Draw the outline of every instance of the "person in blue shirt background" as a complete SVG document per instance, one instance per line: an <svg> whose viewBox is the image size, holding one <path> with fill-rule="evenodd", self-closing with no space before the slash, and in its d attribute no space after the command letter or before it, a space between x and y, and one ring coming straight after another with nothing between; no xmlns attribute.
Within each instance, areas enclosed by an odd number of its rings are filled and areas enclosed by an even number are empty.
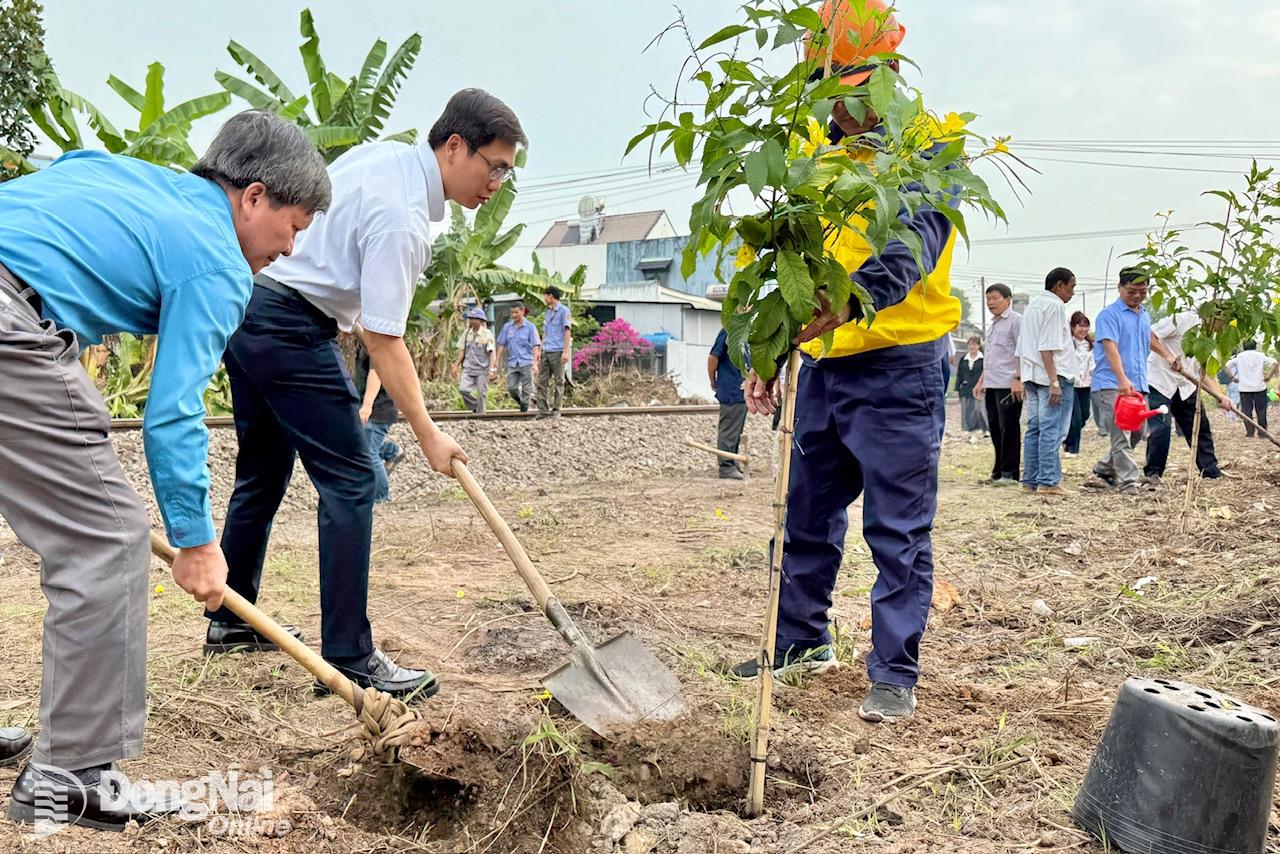
<svg viewBox="0 0 1280 854"><path fill-rule="evenodd" d="M743 378L739 369L731 360L727 346L727 332L722 329L713 344L708 359L708 375L717 400L720 404L717 445L720 450L738 453L741 435L746 422L747 408L742 388ZM721 458L719 462L719 478L741 480L745 477L738 462Z"/></svg>
<svg viewBox="0 0 1280 854"><path fill-rule="evenodd" d="M32 759L14 785L8 815L17 821L34 822L36 786L64 796L77 823L120 829L129 821L176 810L180 805L151 803L146 814L126 790L118 799L99 797L97 783L114 762L141 755L146 710L146 634L150 525L145 505L130 486L109 440L109 417L103 398L77 362L79 343L95 343L109 333L160 334L143 430L148 468L169 541L178 551L172 570L177 585L211 608L223 598L228 567L213 535L203 394L249 301L253 273L292 250L295 237L330 201L330 185L321 156L298 127L266 112L248 111L229 119L190 174L92 150L68 153L43 170L0 186L0 514L42 561L41 583L49 605L45 621L39 734Z"/></svg>
<svg viewBox="0 0 1280 854"><path fill-rule="evenodd" d="M544 301L547 307L545 314L540 363L537 375L537 394L538 418L560 417L565 383L566 369L572 356L571 318L569 310L561 301L561 291L556 286L549 286L544 292Z"/></svg>
<svg viewBox="0 0 1280 854"><path fill-rule="evenodd" d="M497 339L497 362L505 365L507 390L522 412L527 412L533 396L533 378L539 370L542 342L534 324L527 320L527 307L521 302L510 307L510 319L503 327Z"/></svg>

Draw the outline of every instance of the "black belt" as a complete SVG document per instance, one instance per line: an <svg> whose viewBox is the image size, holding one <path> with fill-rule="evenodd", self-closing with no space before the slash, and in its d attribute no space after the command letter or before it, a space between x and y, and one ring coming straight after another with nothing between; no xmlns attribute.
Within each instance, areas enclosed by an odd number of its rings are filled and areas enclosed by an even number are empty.
<svg viewBox="0 0 1280 854"><path fill-rule="evenodd" d="M267 289L283 296L304 300L304 297L297 291L264 274L260 273L254 277L254 284Z"/></svg>
<svg viewBox="0 0 1280 854"><path fill-rule="evenodd" d="M42 300L32 287L0 262L0 280L8 284L18 298L28 303L37 315L42 315Z"/></svg>

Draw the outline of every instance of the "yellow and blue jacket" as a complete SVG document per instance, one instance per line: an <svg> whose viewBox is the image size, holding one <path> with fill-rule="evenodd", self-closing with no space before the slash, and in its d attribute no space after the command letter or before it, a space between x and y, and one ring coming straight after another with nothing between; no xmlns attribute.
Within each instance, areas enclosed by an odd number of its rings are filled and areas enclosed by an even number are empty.
<svg viewBox="0 0 1280 854"><path fill-rule="evenodd" d="M802 345L802 351L825 367L843 367L873 361L877 364L891 363L896 367L921 366L945 355L945 336L956 328L961 318L961 304L951 293L950 269L957 235L949 220L930 205L923 205L911 216L904 209L899 218L921 238L923 268L929 272L922 277L910 249L899 241L890 241L879 255L873 255L871 247L854 228L841 228L828 239L829 248L855 281L869 293L877 313L869 325L855 301L853 319L836 330L833 344L824 357L820 339ZM875 153L869 149L852 155L870 161Z"/></svg>

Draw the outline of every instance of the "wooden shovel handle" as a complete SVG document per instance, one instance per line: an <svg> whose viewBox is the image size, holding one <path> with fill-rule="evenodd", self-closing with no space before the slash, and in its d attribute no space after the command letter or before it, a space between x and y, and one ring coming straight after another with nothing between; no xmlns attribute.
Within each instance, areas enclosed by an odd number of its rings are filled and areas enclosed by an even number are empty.
<svg viewBox="0 0 1280 854"><path fill-rule="evenodd" d="M696 441L692 437L686 436L683 441L685 445L711 453L721 458L745 463L749 461L749 456L744 454L725 451L715 447Z"/></svg>
<svg viewBox="0 0 1280 854"><path fill-rule="evenodd" d="M359 713L363 705L363 694L353 683L319 655L283 629L278 623L228 586L224 594L223 604L260 634L286 653L329 688L341 697ZM151 549L153 554L172 568L176 552L161 535L153 530L151 534Z"/></svg>
<svg viewBox="0 0 1280 854"><path fill-rule="evenodd" d="M531 592L540 609L545 613L548 600L552 599L552 591L533 565L526 552L463 461L454 458L452 465L454 475L470 498L502 545Z"/></svg>

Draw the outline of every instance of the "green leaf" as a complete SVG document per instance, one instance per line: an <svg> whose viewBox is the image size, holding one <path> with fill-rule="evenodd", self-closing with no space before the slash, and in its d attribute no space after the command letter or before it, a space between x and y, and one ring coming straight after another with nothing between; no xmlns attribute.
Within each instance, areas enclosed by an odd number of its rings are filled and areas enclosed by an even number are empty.
<svg viewBox="0 0 1280 854"><path fill-rule="evenodd" d="M812 8L800 7L786 12L782 17L787 21L812 32L822 32L825 26L819 13Z"/></svg>
<svg viewBox="0 0 1280 854"><path fill-rule="evenodd" d="M156 119L148 128L149 133L159 134L171 129L182 128L185 136L190 124L197 119L216 113L230 105L231 95L227 92L218 92L185 101L170 109Z"/></svg>
<svg viewBox="0 0 1280 854"><path fill-rule="evenodd" d="M865 122L867 114L867 106L861 98L853 96L844 98L844 105L852 120L860 124Z"/></svg>
<svg viewBox="0 0 1280 854"><path fill-rule="evenodd" d="M707 38L696 49L700 51L738 36L752 28L744 25L730 25L723 28Z"/></svg>
<svg viewBox="0 0 1280 854"><path fill-rule="evenodd" d="M321 150L354 145L359 142L359 128L352 126L308 126L301 129L317 148Z"/></svg>
<svg viewBox="0 0 1280 854"><path fill-rule="evenodd" d="M280 110L282 102L265 92L255 87L246 81L221 71L216 71L214 75L218 83L229 93L244 100L253 108L274 111ZM307 100L305 96L297 100L305 107Z"/></svg>
<svg viewBox="0 0 1280 854"><path fill-rule="evenodd" d="M127 143L120 133L105 116L93 105L78 94L62 89L61 96L72 109L86 115L89 123L104 146L110 153L120 153L127 148Z"/></svg>
<svg viewBox="0 0 1280 854"><path fill-rule="evenodd" d="M294 101L296 97L270 67L253 53L232 39L228 44L227 49L232 58L264 86L282 103L289 103Z"/></svg>
<svg viewBox="0 0 1280 854"><path fill-rule="evenodd" d="M744 161L744 172L748 187L753 196L759 196L763 189L768 178L768 172L769 166L763 150L758 150L748 154Z"/></svg>
<svg viewBox="0 0 1280 854"><path fill-rule="evenodd" d="M682 166L687 164L691 161L695 140L695 135L693 131L686 129L680 128L672 132L671 138L674 152L677 162Z"/></svg>
<svg viewBox="0 0 1280 854"><path fill-rule="evenodd" d="M896 75L888 65L879 65L873 71L868 82L868 88L872 106L878 115L884 117L889 115L896 86Z"/></svg>
<svg viewBox="0 0 1280 854"><path fill-rule="evenodd" d="M123 98L130 106L140 113L144 112L146 108L146 100L142 94L125 83L113 74L108 77L107 85Z"/></svg>
<svg viewBox="0 0 1280 854"><path fill-rule="evenodd" d="M764 144L761 149L767 164L768 181L771 185L778 186L784 182L786 175L786 166L785 151L776 138L770 137Z"/></svg>
<svg viewBox="0 0 1280 854"><path fill-rule="evenodd" d="M164 66L158 62L154 62L148 68L145 85L145 101L138 129L144 132L164 111Z"/></svg>
<svg viewBox="0 0 1280 854"><path fill-rule="evenodd" d="M319 38L310 9L304 8L300 15L300 31L305 40L299 49L311 88L311 98L316 110L317 118L322 122L327 122L331 119L332 109L331 91L328 84L326 67L319 51Z"/></svg>
<svg viewBox="0 0 1280 854"><path fill-rule="evenodd" d="M808 320L813 315L814 301L814 285L803 256L791 250L784 250L778 253L777 270L779 288L793 318L802 322Z"/></svg>
<svg viewBox="0 0 1280 854"><path fill-rule="evenodd" d="M370 97L368 112L360 128L360 140L372 139L380 132L387 117L403 80L412 68L421 49L422 39L420 34L415 33L405 40L388 61Z"/></svg>

